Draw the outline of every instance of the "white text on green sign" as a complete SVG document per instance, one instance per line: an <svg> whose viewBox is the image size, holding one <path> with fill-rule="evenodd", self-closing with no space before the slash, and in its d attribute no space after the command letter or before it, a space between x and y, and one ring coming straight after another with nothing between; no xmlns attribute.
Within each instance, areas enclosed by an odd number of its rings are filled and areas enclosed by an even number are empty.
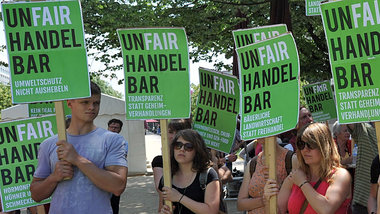
<svg viewBox="0 0 380 214"><path fill-rule="evenodd" d="M89 87L89 78L87 68L87 60L80 6L78 1L48 1L50 2L14 3L2 3L3 18L4 22L11 73L12 94L13 102L18 103L38 102L87 97L90 96Z"/></svg>
<svg viewBox="0 0 380 214"><path fill-rule="evenodd" d="M125 78L126 82L125 87L127 119L148 119L153 118L158 119L185 118L189 117L190 111L190 89L187 39L183 28L144 28L140 29L130 29L118 30L119 37L123 53Z"/></svg>

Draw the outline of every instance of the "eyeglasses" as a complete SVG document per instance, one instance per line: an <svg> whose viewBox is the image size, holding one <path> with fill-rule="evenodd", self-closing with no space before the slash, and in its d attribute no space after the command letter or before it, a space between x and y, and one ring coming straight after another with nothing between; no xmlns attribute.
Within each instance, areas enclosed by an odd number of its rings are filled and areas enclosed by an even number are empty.
<svg viewBox="0 0 380 214"><path fill-rule="evenodd" d="M297 145L296 143L298 149L301 150L302 150L305 148L305 144L308 148L308 149L313 150L317 148L317 146L318 145L307 142L305 142L301 140L297 141Z"/></svg>
<svg viewBox="0 0 380 214"><path fill-rule="evenodd" d="M195 146L191 143L184 143L177 141L178 142L174 142L174 149L179 150L183 147L184 147L184 150L188 152L189 152L193 151L194 147Z"/></svg>

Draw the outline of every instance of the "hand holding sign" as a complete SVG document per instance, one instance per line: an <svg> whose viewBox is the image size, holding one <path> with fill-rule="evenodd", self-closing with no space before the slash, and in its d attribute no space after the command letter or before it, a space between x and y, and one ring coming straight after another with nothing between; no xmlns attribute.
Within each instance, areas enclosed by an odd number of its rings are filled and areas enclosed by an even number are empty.
<svg viewBox="0 0 380 214"><path fill-rule="evenodd" d="M59 182L63 180L71 179L72 178L74 173L73 169L72 164L64 160L60 160L62 161L58 161L55 166L55 171L54 169L53 175L56 181Z"/></svg>
<svg viewBox="0 0 380 214"><path fill-rule="evenodd" d="M75 164L76 160L78 160L79 156L72 144L71 144L64 140L61 140L56 143L57 147L58 145L57 152L58 157L60 160L64 160L72 164Z"/></svg>

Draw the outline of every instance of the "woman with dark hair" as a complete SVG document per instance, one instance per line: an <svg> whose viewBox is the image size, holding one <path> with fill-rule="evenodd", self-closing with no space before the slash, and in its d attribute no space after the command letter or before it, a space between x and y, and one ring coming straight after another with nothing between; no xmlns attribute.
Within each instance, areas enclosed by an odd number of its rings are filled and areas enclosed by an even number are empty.
<svg viewBox="0 0 380 214"><path fill-rule="evenodd" d="M172 201L174 206L173 213L183 214L192 213L207 213L209 214L218 213L220 200L220 187L217 173L213 168L209 168L211 156L201 136L196 131L189 129L182 130L177 133L170 147L172 178L172 188L168 187L162 187L161 182L159 187L164 200ZM199 177L201 173L207 171L206 188L202 190ZM167 214L171 213L168 206L164 205L160 212Z"/></svg>
<svg viewBox="0 0 380 214"><path fill-rule="evenodd" d="M285 180L278 195L278 205L279 213L286 213L287 211L291 214L332 213L341 214L346 213L349 207L351 196L351 177L348 171L340 166L340 157L338 153L336 145L329 129L325 124L319 123L313 123L305 126L298 131L296 144L297 148L297 154L299 165L299 169L293 170ZM272 180L268 180L264 192L266 199L268 199L272 196L277 194L278 190L276 181Z"/></svg>
<svg viewBox="0 0 380 214"><path fill-rule="evenodd" d="M172 142L177 132L181 130L187 129L191 129L191 120L189 119L171 119L168 125L168 133L167 135L168 139L168 143ZM158 195L161 196L159 189L158 190L160 178L162 177L163 173L163 162L162 155L155 156L151 163L153 171L153 174L156 191L160 194ZM160 211L162 207L162 199L163 198L159 197L159 202L158 211Z"/></svg>

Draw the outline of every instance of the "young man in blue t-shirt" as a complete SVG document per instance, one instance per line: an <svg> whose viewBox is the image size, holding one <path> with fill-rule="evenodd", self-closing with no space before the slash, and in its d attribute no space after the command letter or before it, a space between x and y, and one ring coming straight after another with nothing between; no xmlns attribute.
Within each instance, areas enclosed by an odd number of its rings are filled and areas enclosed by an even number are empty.
<svg viewBox="0 0 380 214"><path fill-rule="evenodd" d="M127 162L125 158L124 140L122 136L94 126L94 119L98 116L101 95L100 88L95 84L91 82L91 97L80 99L68 100L67 105L72 111L72 117L70 125L67 130L67 141L61 140L56 136L47 139L40 146L38 157L38 165L33 178L30 188L32 194L32 198L36 201L41 201L51 196L50 213L60 214L91 213L107 214L112 212L110 201L111 194L121 195L125 189L127 178Z"/></svg>

